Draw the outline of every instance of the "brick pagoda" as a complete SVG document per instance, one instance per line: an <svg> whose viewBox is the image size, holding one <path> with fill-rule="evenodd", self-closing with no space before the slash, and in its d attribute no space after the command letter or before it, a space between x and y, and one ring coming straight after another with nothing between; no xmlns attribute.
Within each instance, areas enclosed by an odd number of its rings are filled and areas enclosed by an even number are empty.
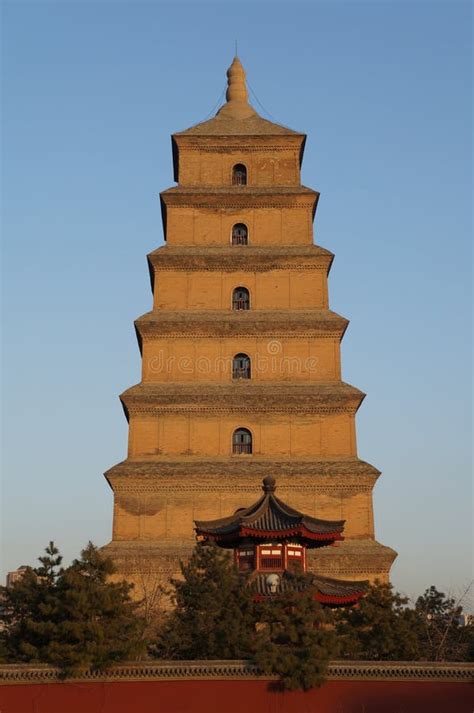
<svg viewBox="0 0 474 713"><path fill-rule="evenodd" d="M160 194L166 245L148 255L154 301L152 311L135 321L143 365L141 382L120 395L129 425L128 459L107 471L106 477L114 493L113 539L103 550L115 559L119 575L139 584L144 572L164 580L177 573L179 560L188 556L194 545L193 520L216 520L243 506L265 475L277 476L281 496L291 507L320 518L346 521L345 540L334 547L308 549L307 568L321 576L343 579L387 581L396 552L375 541L371 493L380 471L357 457L355 416L365 394L341 380L340 343L349 322L329 309L327 282L333 254L313 243L313 221L320 194L301 185L300 172L306 136L261 118L248 102L245 73L237 57L228 71L227 101L214 118L172 136L174 175L177 185Z"/></svg>

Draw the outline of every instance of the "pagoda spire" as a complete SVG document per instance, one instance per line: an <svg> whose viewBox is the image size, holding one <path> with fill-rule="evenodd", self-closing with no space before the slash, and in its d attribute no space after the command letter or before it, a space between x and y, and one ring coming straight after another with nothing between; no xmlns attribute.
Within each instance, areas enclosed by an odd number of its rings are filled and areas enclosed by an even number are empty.
<svg viewBox="0 0 474 713"><path fill-rule="evenodd" d="M226 97L227 103L217 112L220 116L228 118L243 119L256 115L255 111L250 105L248 101L248 94L246 82L246 73L240 60L236 54L227 72L227 86Z"/></svg>

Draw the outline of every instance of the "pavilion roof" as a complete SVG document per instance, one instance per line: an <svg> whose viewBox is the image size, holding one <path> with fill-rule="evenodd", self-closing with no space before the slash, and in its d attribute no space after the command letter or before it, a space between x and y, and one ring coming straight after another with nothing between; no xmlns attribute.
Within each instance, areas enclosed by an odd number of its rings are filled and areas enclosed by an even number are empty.
<svg viewBox="0 0 474 713"><path fill-rule="evenodd" d="M250 578L250 584L256 593L256 599L265 599L271 596L277 596L294 591L303 591L308 588L314 589L314 598L321 603L335 606L340 605L350 605L356 603L367 591L369 581L354 581L334 579L318 575L309 575L303 578L288 571L278 575L278 582L276 586L276 591L271 591L269 580L269 572L254 572Z"/></svg>
<svg viewBox="0 0 474 713"><path fill-rule="evenodd" d="M300 539L305 541L306 546L315 547L342 539L345 520L331 521L318 519L302 513L294 509L275 496L274 492L276 488L275 479L271 476L266 476L263 481L263 496L250 507L238 509L232 516L210 521L195 521L196 531L198 537L223 544L228 541L231 547L236 540L246 538L257 538Z"/></svg>

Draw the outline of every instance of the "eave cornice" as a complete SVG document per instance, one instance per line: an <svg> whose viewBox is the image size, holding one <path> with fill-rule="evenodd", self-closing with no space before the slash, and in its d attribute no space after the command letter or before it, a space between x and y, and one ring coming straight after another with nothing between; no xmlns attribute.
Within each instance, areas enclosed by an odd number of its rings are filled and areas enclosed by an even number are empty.
<svg viewBox="0 0 474 713"><path fill-rule="evenodd" d="M141 383L125 391L120 397L127 419L131 415L169 413L200 413L204 415L237 413L242 414L281 414L288 413L301 414L318 413L323 414L346 413L355 413L366 394L343 382L291 384L244 383L241 379L238 384L200 382L196 384L182 383Z"/></svg>
<svg viewBox="0 0 474 713"><path fill-rule="evenodd" d="M192 188L174 187L164 191L160 195L161 200L165 207L173 206L197 208L227 209L302 207L312 208L314 214L319 197L319 193L303 186L293 187L267 187L263 188L250 186L235 188L231 187L221 188Z"/></svg>
<svg viewBox="0 0 474 713"><path fill-rule="evenodd" d="M280 492L288 496L298 492L312 496L321 494L340 498L351 497L360 493L371 493L380 473L377 468L356 458L324 459L271 458L255 454L251 456L230 455L226 456L206 457L189 455L171 456L155 454L144 460L126 460L108 469L104 475L114 493L127 495L145 493L160 495L170 493L185 492L240 493L244 498L255 492L256 481L269 474L278 476Z"/></svg>
<svg viewBox="0 0 474 713"><path fill-rule="evenodd" d="M297 310L268 310L248 311L216 310L200 311L189 310L180 312L157 310L145 314L134 322L140 346L144 339L159 339L163 337L173 337L189 339L200 338L269 338L273 339L284 338L325 338L341 340L349 324L348 320L335 313L328 310L303 311Z"/></svg>
<svg viewBox="0 0 474 713"><path fill-rule="evenodd" d="M255 454L252 458L229 456L203 457L181 456L153 456L152 460L136 460L128 459L113 466L104 473L106 477L143 479L144 481L185 476L191 478L212 475L219 472L245 479L237 484L255 492L254 477L259 479L270 474L279 477L279 488L283 493L295 489L318 486L317 477L344 477L348 483L359 482L361 478L367 477L372 484L380 476L380 471L372 465L355 457L325 459L305 458L295 458L289 459L270 457L260 457ZM190 483L184 480L178 484L185 488ZM307 481L307 476L316 480ZM238 485L232 481L232 488ZM229 483L224 483L224 487L229 487ZM285 482L285 477L291 480Z"/></svg>
<svg viewBox="0 0 474 713"><path fill-rule="evenodd" d="M203 247L189 246L185 247L163 246L154 251L147 256L152 277L154 272L172 270L189 272L198 271L216 271L233 272L237 271L260 272L267 272L273 270L321 270L327 273L331 266L334 256L330 251L316 245L304 246L265 247L248 245L247 246Z"/></svg>
<svg viewBox="0 0 474 713"><path fill-rule="evenodd" d="M266 134L205 135L176 133L171 136L172 142L176 142L180 149L202 151L202 152L213 151L225 152L240 151L256 152L269 150L274 151L287 151L292 148L300 150L306 139L306 135L302 133L296 133L276 135Z"/></svg>

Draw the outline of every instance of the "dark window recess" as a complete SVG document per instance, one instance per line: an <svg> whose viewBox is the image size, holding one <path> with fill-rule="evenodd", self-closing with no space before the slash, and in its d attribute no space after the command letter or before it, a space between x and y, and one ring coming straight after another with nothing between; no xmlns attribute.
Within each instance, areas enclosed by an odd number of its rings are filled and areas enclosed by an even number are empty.
<svg viewBox="0 0 474 713"><path fill-rule="evenodd" d="M260 569L283 569L283 561L281 557L269 557L263 556L260 560Z"/></svg>
<svg viewBox="0 0 474 713"><path fill-rule="evenodd" d="M251 379L251 365L250 358L245 354L241 353L236 355L233 359L233 368L232 373L233 379Z"/></svg>
<svg viewBox="0 0 474 713"><path fill-rule="evenodd" d="M250 295L248 289L242 287L238 287L233 290L232 306L233 310L250 310Z"/></svg>
<svg viewBox="0 0 474 713"><path fill-rule="evenodd" d="M249 430L244 428L240 428L233 432L232 450L234 454L252 454L252 436Z"/></svg>
<svg viewBox="0 0 474 713"><path fill-rule="evenodd" d="M237 164L233 167L232 176L232 185L247 185L247 170L244 164Z"/></svg>
<svg viewBox="0 0 474 713"><path fill-rule="evenodd" d="M246 225L241 223L233 225L232 232L232 245L248 245L248 230Z"/></svg>

